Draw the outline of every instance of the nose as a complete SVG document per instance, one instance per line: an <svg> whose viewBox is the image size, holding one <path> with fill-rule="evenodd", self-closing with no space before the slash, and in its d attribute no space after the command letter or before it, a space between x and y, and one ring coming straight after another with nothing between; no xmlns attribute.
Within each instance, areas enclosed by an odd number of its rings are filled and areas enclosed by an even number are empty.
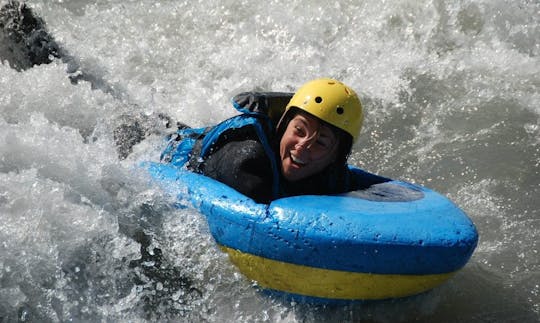
<svg viewBox="0 0 540 323"><path fill-rule="evenodd" d="M311 136L307 137L307 136L303 138L295 145L295 148L298 150L309 150L311 147L314 141L315 139L316 141L316 136Z"/></svg>

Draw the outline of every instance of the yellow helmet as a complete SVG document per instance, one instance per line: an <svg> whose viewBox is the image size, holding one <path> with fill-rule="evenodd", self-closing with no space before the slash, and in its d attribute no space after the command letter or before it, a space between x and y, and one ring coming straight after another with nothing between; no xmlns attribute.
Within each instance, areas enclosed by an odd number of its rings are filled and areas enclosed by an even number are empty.
<svg viewBox="0 0 540 323"><path fill-rule="evenodd" d="M326 78L321 78L309 82L305 84L295 93L286 107L287 112L292 106L301 109L338 128L343 130L352 136L354 143L358 137L364 119L362 106L356 93L349 87L341 82L334 79Z"/></svg>

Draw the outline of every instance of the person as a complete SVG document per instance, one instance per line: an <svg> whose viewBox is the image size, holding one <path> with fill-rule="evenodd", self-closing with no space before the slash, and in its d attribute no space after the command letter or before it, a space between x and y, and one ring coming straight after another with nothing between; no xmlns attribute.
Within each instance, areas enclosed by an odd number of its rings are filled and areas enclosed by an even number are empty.
<svg viewBox="0 0 540 323"><path fill-rule="evenodd" d="M357 94L348 86L335 79L321 78L305 83L296 93L266 92L246 92L233 97L233 106L242 113L209 128L180 128L171 138L161 157L162 161L212 178L224 183L260 203L268 203L278 198L297 195L339 194L369 186L374 183L360 183L351 175L347 162L353 144L358 137L364 118L362 106Z"/></svg>

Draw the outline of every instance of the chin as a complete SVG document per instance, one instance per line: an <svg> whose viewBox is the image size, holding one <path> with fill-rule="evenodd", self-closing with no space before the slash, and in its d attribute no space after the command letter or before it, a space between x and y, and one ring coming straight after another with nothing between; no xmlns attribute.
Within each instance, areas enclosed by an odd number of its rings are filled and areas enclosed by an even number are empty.
<svg viewBox="0 0 540 323"><path fill-rule="evenodd" d="M282 175L287 181L292 182L299 180L298 175L297 176L294 172L284 171L282 169Z"/></svg>
<svg viewBox="0 0 540 323"><path fill-rule="evenodd" d="M282 174L285 179L290 182L294 182L299 181L305 178L309 177L309 175L301 174L296 173L298 172L288 172L286 173L282 172Z"/></svg>

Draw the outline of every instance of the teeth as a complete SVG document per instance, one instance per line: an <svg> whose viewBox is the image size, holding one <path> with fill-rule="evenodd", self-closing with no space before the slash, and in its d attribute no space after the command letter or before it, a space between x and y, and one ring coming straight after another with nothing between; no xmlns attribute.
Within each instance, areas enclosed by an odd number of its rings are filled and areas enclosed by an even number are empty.
<svg viewBox="0 0 540 323"><path fill-rule="evenodd" d="M305 165L306 163L306 162L296 157L291 153L290 155L292 160L294 160L292 161L298 164Z"/></svg>

